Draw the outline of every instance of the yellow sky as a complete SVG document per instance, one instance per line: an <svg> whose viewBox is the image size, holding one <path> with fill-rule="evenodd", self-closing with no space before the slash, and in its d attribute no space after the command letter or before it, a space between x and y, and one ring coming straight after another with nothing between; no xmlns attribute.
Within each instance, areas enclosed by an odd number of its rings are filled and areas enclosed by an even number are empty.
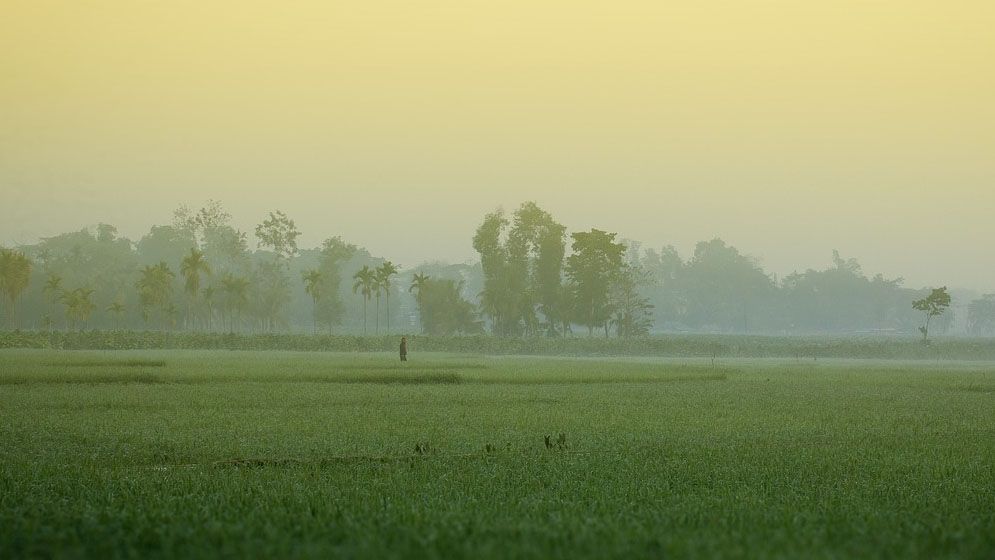
<svg viewBox="0 0 995 560"><path fill-rule="evenodd" d="M306 245L337 234L406 265L428 258L462 260L473 257L470 238L484 211L533 198L572 229L600 226L654 246L673 243L686 253L697 240L721 236L779 273L827 264L832 248L861 259L867 270L908 277L911 284L947 283L995 291L995 92L995 3L988 1L757 1L378 1L3 0L0 42L0 243L20 242L105 220L136 238L153 222L164 223L175 205L220 198L246 229L271 209L281 208L299 221Z"/></svg>

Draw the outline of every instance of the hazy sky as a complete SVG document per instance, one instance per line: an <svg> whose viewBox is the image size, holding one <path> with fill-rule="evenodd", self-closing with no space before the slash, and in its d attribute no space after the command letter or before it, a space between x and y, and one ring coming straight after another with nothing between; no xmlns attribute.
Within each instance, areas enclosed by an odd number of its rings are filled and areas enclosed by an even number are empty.
<svg viewBox="0 0 995 560"><path fill-rule="evenodd" d="M597 226L654 246L674 244L687 256L695 241L720 236L778 273L828 265L832 248L861 260L866 271L905 276L913 287L940 282L995 292L995 3L990 0L632 1L422 1L4 0L0 25L0 240L8 244L108 221L136 240L153 223L168 223L173 207L219 198L246 230L276 207L296 218L306 247L335 234L408 266L430 257L458 261L474 258L470 236L486 211L532 198L573 230Z"/></svg>

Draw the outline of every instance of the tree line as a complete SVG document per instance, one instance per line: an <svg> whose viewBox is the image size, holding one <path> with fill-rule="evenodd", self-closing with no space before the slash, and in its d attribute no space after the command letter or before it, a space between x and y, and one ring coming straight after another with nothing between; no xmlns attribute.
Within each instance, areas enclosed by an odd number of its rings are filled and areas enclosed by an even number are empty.
<svg viewBox="0 0 995 560"><path fill-rule="evenodd" d="M122 237L111 224L41 239L38 243L0 249L0 295L6 328L51 329L126 329L249 332L300 330L359 333L420 332L435 335L492 333L504 337L595 335L633 337L656 331L753 333L878 332L892 333L941 332L951 325L952 313L921 316L924 310L911 304L931 297L932 291L904 288L902 280L865 275L860 264L834 253L829 268L792 273L781 280L763 270L757 260L718 239L699 242L686 260L671 245L652 249L599 228L572 233L536 204L528 201L510 213L500 210L486 214L470 241L480 258L475 264L423 263L405 270L335 236L312 248L298 248L299 229L283 211L270 212L251 232L256 247L250 248L250 234L236 229L221 204L213 201L196 210L181 205L170 224L154 226L136 242ZM973 299L967 306L967 329L975 335L995 334L995 294Z"/></svg>

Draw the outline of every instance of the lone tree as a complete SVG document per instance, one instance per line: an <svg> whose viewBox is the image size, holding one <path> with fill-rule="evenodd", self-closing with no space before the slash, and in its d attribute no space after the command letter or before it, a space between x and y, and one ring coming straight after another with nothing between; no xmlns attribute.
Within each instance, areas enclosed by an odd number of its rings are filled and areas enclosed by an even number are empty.
<svg viewBox="0 0 995 560"><path fill-rule="evenodd" d="M928 297L912 302L913 308L925 314L925 320L923 326L918 327L923 336L923 342L929 344L928 335L930 322L932 318L940 315L951 305L951 298L945 286L944 287L933 289Z"/></svg>

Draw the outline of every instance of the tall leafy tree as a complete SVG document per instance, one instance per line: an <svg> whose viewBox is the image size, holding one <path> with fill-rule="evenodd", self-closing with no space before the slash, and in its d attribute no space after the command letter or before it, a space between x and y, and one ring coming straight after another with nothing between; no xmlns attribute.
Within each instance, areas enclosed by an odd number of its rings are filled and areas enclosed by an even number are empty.
<svg viewBox="0 0 995 560"><path fill-rule="evenodd" d="M653 306L646 297L641 294L639 288L648 282L647 274L637 265L624 263L622 267L612 279L609 291L609 306L612 314L611 323L615 326L617 335L623 337L643 336L649 334L649 330L652 325L651 311Z"/></svg>
<svg viewBox="0 0 995 560"><path fill-rule="evenodd" d="M620 272L623 266L624 244L614 242L616 234L595 229L590 231L573 233L572 254L567 259L566 274L570 281L572 289L574 315L578 323L586 325L590 336L596 327L604 327L606 338L608 334L608 325L611 314L609 291L612 281Z"/></svg>
<svg viewBox="0 0 995 560"><path fill-rule="evenodd" d="M540 208L533 202L525 202L515 211L508 235L507 248L512 287L520 292L518 313L525 334L537 334L540 328L537 314L541 312L545 319L545 327L548 334L555 335L562 304L561 276L565 252L565 227L555 221L550 214Z"/></svg>
<svg viewBox="0 0 995 560"><path fill-rule="evenodd" d="M473 240L473 246L480 255L484 278L484 288L481 294L482 311L489 318L495 333L508 336L537 334L541 328L537 313L543 313L546 333L556 334L558 324L565 311L561 282L565 245L565 228L533 202L526 202L514 212L510 221L501 210L486 215Z"/></svg>
<svg viewBox="0 0 995 560"><path fill-rule="evenodd" d="M323 241L318 254L318 264L317 269L321 274L320 290L321 296L317 306L317 318L319 322L325 324L330 334L334 326L341 323L345 310L340 294L342 279L342 267L357 253L357 247L344 241L339 237L333 237Z"/></svg>
<svg viewBox="0 0 995 560"><path fill-rule="evenodd" d="M750 316L763 310L771 303L776 287L775 283L760 267L756 260L744 255L720 239L713 240L696 244L694 255L680 273L682 287L687 301L687 320L710 329L750 331Z"/></svg>
<svg viewBox="0 0 995 560"><path fill-rule="evenodd" d="M259 295L254 299L259 313L268 330L273 330L280 318L282 309L290 299L290 287L285 272L288 260L298 254L297 238L301 235L294 221L281 211L270 212L268 218L256 226L255 233L261 247L269 249L274 254L274 260L270 263L258 263L256 288Z"/></svg>

